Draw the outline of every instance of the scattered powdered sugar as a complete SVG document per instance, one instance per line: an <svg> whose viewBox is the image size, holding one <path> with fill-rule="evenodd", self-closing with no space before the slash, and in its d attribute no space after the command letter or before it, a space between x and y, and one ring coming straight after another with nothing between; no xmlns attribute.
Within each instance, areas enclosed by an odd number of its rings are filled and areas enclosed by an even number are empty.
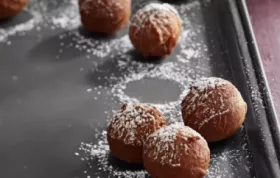
<svg viewBox="0 0 280 178"><path fill-rule="evenodd" d="M182 93L177 100L165 103L147 103L155 106L161 110L166 115L169 120L169 123L174 123L181 121L180 108L181 99L185 96L185 86L194 78L200 77L209 73L209 69L201 67L194 69L188 66L168 60L162 64L144 63L133 60L133 56L129 52L132 48L131 44L127 36L125 40L114 45L121 47L116 49L116 51L120 51L117 58L113 56L109 60L116 60L117 68L121 70L125 70L120 77L116 77L114 73L110 74L107 76L110 80L109 86L111 89L111 93L113 96L112 100L122 103L146 103L146 102L130 96L125 93L125 89L130 82L138 81L149 78L168 80L175 81L181 89ZM105 150L101 147L108 144L105 137L101 146L88 145L87 150L91 150L89 154L93 159L99 160L98 168L101 168L96 174L102 174L102 172L109 172L109 177L144 177L148 175L144 170L140 171L121 171L117 168L110 166L110 162L108 160L109 154L108 152L104 153L103 151L99 155L99 150ZM200 51L205 51L204 45L194 44L192 42L197 35L194 31L189 29L188 23L188 19L187 17L183 24L187 27L180 38L178 46L181 49L178 55L178 61L184 63L192 63L191 59L200 60L204 60ZM190 41L191 46L185 44L184 41ZM184 5L177 7L180 9L185 9ZM110 53L109 51L102 57L106 57ZM180 61L179 58L184 59L184 61ZM181 10L180 11L185 13L185 11ZM95 167L95 164L91 165ZM111 47L110 44L107 45ZM79 35L78 39L80 39Z"/></svg>
<svg viewBox="0 0 280 178"><path fill-rule="evenodd" d="M172 6L171 5L166 3L162 4L156 3L150 3L140 10L141 12L146 13L146 12L150 13L152 11L169 11L167 12L171 11L176 12L174 13L178 14L177 10Z"/></svg>
<svg viewBox="0 0 280 178"><path fill-rule="evenodd" d="M185 49L181 51L183 55L184 55L186 56L182 57L179 55L177 56L178 60L179 61L183 63L188 63L190 58L197 58L199 56L199 52L198 51L193 49L194 48L187 48L189 49Z"/></svg>
<svg viewBox="0 0 280 178"><path fill-rule="evenodd" d="M39 1L31 0L25 10L31 16L28 20L10 27L6 28L0 28L0 42L5 42L11 36L30 31L36 29L39 34L42 28L45 28L54 30L58 28L69 29L67 30L77 28L80 24L80 19L78 13L78 6L76 0L72 0L52 1ZM63 5L67 8L60 9L59 5ZM57 13L54 9L59 9ZM22 35L23 36L26 34Z"/></svg>
<svg viewBox="0 0 280 178"><path fill-rule="evenodd" d="M259 116L260 112L260 108L265 108L263 101L263 97L259 86L255 83L251 83L251 82L249 79L247 82L247 86L250 90L251 91L251 95L253 107L257 115L258 114ZM247 75L250 76L249 66L252 65L250 61L248 59L244 59L245 63L244 64L244 68ZM260 81L260 83L259 85L264 85L264 81ZM263 92L267 92L268 91L261 91Z"/></svg>
<svg viewBox="0 0 280 178"><path fill-rule="evenodd" d="M153 123L157 121L155 121L155 117L151 111L152 110L153 110L152 106L143 104L139 105L133 104L126 104L124 109L123 107L119 112L114 115L113 119L109 122L110 132L110 136L115 139L119 139L125 142L123 143L126 143L124 144L141 146L145 140L141 140L147 137L144 135L150 133L149 129L150 125L149 123ZM142 137L137 136L137 131L141 126L141 133L143 133Z"/></svg>
<svg viewBox="0 0 280 178"><path fill-rule="evenodd" d="M67 8L63 10L63 13L56 13L56 15L51 17L49 21L49 22L55 29L60 28L65 29L69 31L77 29L81 24L80 20L80 16L78 15L79 11L77 1L73 0L70 0L70 3Z"/></svg>
<svg viewBox="0 0 280 178"><path fill-rule="evenodd" d="M222 152L222 154L212 154L211 157L210 164L213 164L209 168L207 176L209 178L234 178L236 175L232 172L239 172L234 164L229 164L229 167L231 168L223 168L225 162L235 162L235 164L240 164L242 161L241 157L240 159L241 154L242 154L240 150L230 150L228 151ZM248 154L246 159L249 159L250 156ZM245 167L245 169L250 169L249 167Z"/></svg>
<svg viewBox="0 0 280 178"><path fill-rule="evenodd" d="M265 108L263 101L262 97L263 98L261 91L260 93L260 91L259 86L250 84L248 84L249 89L250 87L251 92L252 104L254 109L256 113L257 114L259 115L261 111L261 108Z"/></svg>
<svg viewBox="0 0 280 178"><path fill-rule="evenodd" d="M35 21L36 22L34 19L30 19L30 20L23 24L20 24L16 25L13 27L5 29L1 29L0 27L0 42L1 42L5 41L8 37L14 35L19 32L28 31L33 29L35 25ZM38 17L37 20L39 19Z"/></svg>
<svg viewBox="0 0 280 178"><path fill-rule="evenodd" d="M172 6L165 5L160 8L167 8L175 12L177 10L182 20L182 33L178 41L176 56L173 57L160 64L149 63L145 63L133 60L133 55L129 52L133 49L129 39L128 35L120 35L116 38L102 40L90 37L84 34L79 28L81 24L80 20L78 4L78 0L64 0L56 1L30 0L28 7L24 10L32 16L29 20L7 28L0 27L0 41L12 46L13 41L8 38L20 34L23 36L30 31L41 38L44 36L43 30L64 30L57 38L60 43L60 52L71 49L80 51L87 54L87 59L92 61L94 73L105 68L97 69L98 63L108 60L115 61L114 66L117 70L124 71L121 76L111 74L101 79L109 83L105 86L96 86L85 90L91 93L98 93L100 96L107 86L110 93L107 93L114 103L148 103L127 95L124 90L128 83L141 80L147 78L161 79L175 81L183 93L175 100L170 102L154 103L150 103L158 108L174 123L181 121L180 104L182 97L186 95L185 86L194 79L212 75L212 71L209 62L207 42L199 38L205 31L205 26L195 23L194 19L193 12L200 10L201 6L203 2L195 0L183 4L174 5L175 11ZM98 131L93 143L81 143L80 151L74 154L79 157L88 164L91 171L85 171L91 177L111 177L144 178L149 174L144 170L133 170L123 169L112 163L112 157L109 152L109 148L106 137L107 133L103 129ZM214 155L212 160L213 164L209 169L209 177L227 177L229 172L219 167L222 164L231 164L228 166L235 167L227 159L242 159L241 152L243 151L231 150L218 155ZM87 66L77 66L77 70L85 71ZM140 1L134 2L132 7L135 8ZM92 100L99 100L99 96L94 96ZM141 4L145 1L141 0Z"/></svg>
<svg viewBox="0 0 280 178"><path fill-rule="evenodd" d="M192 138L196 138L200 139L204 141L205 145L200 145L203 146L207 145L207 143L203 137L198 133L189 127L184 126L182 123L178 123L163 127L154 133L155 134L150 135L144 145L144 155L154 160L158 161L162 164L165 165L167 164L175 167L180 166L180 162L182 157L182 155L187 155L188 153L188 145L187 143L188 139ZM186 143L182 143L177 141L178 136L179 137L187 142ZM185 147L182 149L178 148L180 147ZM183 150L186 152L181 152L181 150Z"/></svg>
<svg viewBox="0 0 280 178"><path fill-rule="evenodd" d="M110 39L106 41L102 42L99 40L87 37L83 35L78 31L73 30L75 31L72 31L66 32L60 35L60 39L62 44L61 49L63 49L74 48L89 55L95 56L99 58L101 60L106 57L114 51L114 52L119 53L123 53L132 48L128 35L125 35L119 38ZM70 39L71 41L67 45L63 45L65 44L64 39Z"/></svg>
<svg viewBox="0 0 280 178"><path fill-rule="evenodd" d="M206 178L226 178L247 177L251 177L252 175L251 170L254 166L251 161L252 161L253 156L251 151L249 151L248 147L248 143L245 129L246 128L242 127L239 135L241 138L237 144L234 140L230 143L229 144L234 148L230 149L226 149L222 151L217 151L214 146L214 148L212 148L211 153L211 157L210 164ZM246 170L246 175L240 176L240 171L242 170ZM239 147L234 147L239 144Z"/></svg>
<svg viewBox="0 0 280 178"><path fill-rule="evenodd" d="M115 98L116 97L122 103L126 103L130 102L135 103L145 103L145 101L141 101L135 97L131 97L125 94L124 90L126 89L128 83L141 80L145 78L151 78L167 80L175 81L179 86L180 87L182 92L179 96L177 100L168 102L166 103L146 103L152 105L156 107L163 112L163 113L169 121L170 123L175 122L181 117L177 115L179 114L175 108L179 108L182 99L185 95L184 91L185 87L185 85L189 82L190 78L188 76L188 72L184 73L182 69L178 64L171 62L167 62L160 66L156 67L152 70L146 69L138 73L131 73L126 76L119 81L119 82L112 86L111 92Z"/></svg>
<svg viewBox="0 0 280 178"><path fill-rule="evenodd" d="M97 140L93 143L81 143L80 147L78 152L74 153L75 155L88 164L89 170L84 171L91 176L98 177L98 176L112 178L116 177L125 178L147 178L148 174L145 170L140 168L134 169L123 168L123 163L115 162L116 160L110 153L108 144L107 139L107 132L103 130L103 131L96 130L95 139ZM246 131L242 127L240 136L243 138L240 143L236 144L234 141L226 144L236 145L241 144L241 149L233 149L221 151L216 152L215 148L213 149L213 153L211 153L211 157L209 169L206 178L234 178L238 176L241 169L245 169L249 172L253 165L250 163L252 156L248 149L247 137L241 136ZM165 142L173 142L176 128L184 127L181 122L167 127L169 131L163 131L162 127L160 136L165 138L160 140L165 140ZM90 174L93 169L94 174ZM195 131L196 136L200 137Z"/></svg>
<svg viewBox="0 0 280 178"><path fill-rule="evenodd" d="M262 95L260 91L259 92L258 87L254 87L250 86L252 90L251 95L252 98L254 98L254 101L262 105L263 109L264 107L262 97Z"/></svg>
<svg viewBox="0 0 280 178"><path fill-rule="evenodd" d="M148 174L145 170L141 169L134 170L122 169L117 165L114 164L115 158L114 158L110 155L109 148L107 140L107 134L106 130L101 132L97 131L97 133L95 136L97 140L98 140L96 144L92 143L84 143L82 142L80 147L79 150L80 153L74 155L79 156L81 156L81 160L83 161L87 161L89 168L90 169L94 169L94 176L106 177L111 178L117 177L122 178L145 178L149 175ZM85 171L88 172L92 172L90 171Z"/></svg>

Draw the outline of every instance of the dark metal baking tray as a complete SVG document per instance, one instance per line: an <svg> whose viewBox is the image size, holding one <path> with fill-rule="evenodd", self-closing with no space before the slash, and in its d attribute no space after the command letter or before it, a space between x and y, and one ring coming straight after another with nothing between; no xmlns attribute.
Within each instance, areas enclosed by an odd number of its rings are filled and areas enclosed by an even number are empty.
<svg viewBox="0 0 280 178"><path fill-rule="evenodd" d="M121 60L120 51L112 49L107 57L95 55L88 56L85 51L72 48L64 48L64 55L58 56L59 43L63 42L75 45L75 34L79 34L85 38L99 40L101 45L112 39L86 34L81 27L71 29L59 28L55 29L50 25L46 25L48 19L63 11L70 4L65 0L49 1L39 0L30 2L29 9L36 5L45 5L42 11L45 17L33 30L8 36L5 43L0 41L0 178L52 178L113 177L108 172L100 171L94 161L82 161L74 155L82 142L98 142L94 135L96 131L106 128L106 119L112 114L111 109L117 109L121 104L110 92L111 85L107 86L108 80L99 80L99 76L103 77L110 73L115 73L115 78L122 78L126 72L126 68L116 68L117 60ZM207 178L232 178L267 177L272 178L280 176L279 158L279 126L275 111L250 23L245 0L210 0L200 1L199 8L191 8L192 1L165 1L178 6L182 4L191 4L189 8L179 13L188 17L191 31L198 27L203 27L191 43L202 42L206 45L207 49L201 58L189 59L187 63L179 63L177 55L181 54L180 47L176 47L172 55L163 60L143 59L133 51L129 51L131 63L130 71L135 63L139 64L157 66L163 65L170 61L193 71L190 78L194 79L202 75L222 77L231 81L237 86L248 104L248 114L243 128L232 137L222 142L210 144L212 160ZM141 101L153 99L163 102L181 93L172 81L151 81L143 79L143 84L132 83L126 92L133 95L141 92ZM0 28L6 29L33 18L27 10L11 20L0 23ZM145 0L133 1L133 12L149 2ZM114 164L116 160L109 164L129 171L132 167L122 163ZM127 32L126 28L112 38L121 38ZM150 84L160 91L154 92L147 90ZM96 89L99 85L103 89L101 94ZM44 28L38 36L38 26ZM189 41L179 41L188 45ZM136 67L135 72L140 69Z"/></svg>

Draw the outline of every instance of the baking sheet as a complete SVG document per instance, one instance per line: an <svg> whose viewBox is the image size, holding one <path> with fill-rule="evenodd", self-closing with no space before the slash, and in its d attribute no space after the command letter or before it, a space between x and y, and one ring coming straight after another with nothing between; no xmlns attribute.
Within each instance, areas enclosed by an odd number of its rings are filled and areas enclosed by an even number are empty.
<svg viewBox="0 0 280 178"><path fill-rule="evenodd" d="M139 102L150 103L160 108L169 119L169 122L181 121L180 108L181 94L191 80L205 76L216 76L230 80L238 87L249 105L247 119L241 130L232 137L224 141L210 145L211 151L211 162L207 177L214 178L277 177L279 170L277 139L278 127L269 96L263 89L267 89L264 76L261 70L260 64L255 64L259 59L250 37L251 33L246 16L246 8L243 1L212 1L208 0L166 1L174 5L182 19L183 29L179 42L171 56L161 60L143 58L136 53L131 44L127 35L127 28L113 36L107 37L88 33L81 28L76 0L36 0L31 0L26 10L14 18L0 23L0 159L0 177L45 178L119 177L149 177L140 165L131 165L118 161L109 154L104 130L106 129L107 121L121 104L127 102ZM133 13L151 1L145 0L133 1Z"/></svg>

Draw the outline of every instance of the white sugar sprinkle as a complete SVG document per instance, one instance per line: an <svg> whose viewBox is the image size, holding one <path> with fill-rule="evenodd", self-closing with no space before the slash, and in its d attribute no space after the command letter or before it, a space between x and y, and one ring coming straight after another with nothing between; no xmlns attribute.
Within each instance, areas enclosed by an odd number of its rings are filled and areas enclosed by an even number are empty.
<svg viewBox="0 0 280 178"><path fill-rule="evenodd" d="M107 140L107 131L97 131L95 138L99 141L95 143L84 143L82 142L79 148L83 160L88 160L88 165L91 170L94 166L99 170L94 175L94 177L100 177L101 174L105 172L108 174L108 178L120 177L131 178L146 178L149 174L144 170L124 170L115 166L113 166L111 160L112 158L109 153L109 148ZM242 146L242 150L238 150L234 149L230 150L226 150L221 153L215 153L211 154L211 160L209 169L206 178L234 178L240 170L237 170L237 166L241 166L246 168L244 169L251 169L250 164L251 155L247 150L247 137L242 137L243 139L241 144ZM180 126L181 122L177 124L173 124L176 126L170 128L168 133L176 128L180 128L184 126ZM221 165L228 164L231 170L232 171L226 169ZM245 158L241 157L244 153L245 155L244 151L247 152ZM246 131L242 128L241 132L242 134ZM169 138L165 139L166 141L170 140ZM233 140L232 144L236 145ZM179 166L174 164L173 166ZM169 133L168 135L173 135Z"/></svg>
<svg viewBox="0 0 280 178"><path fill-rule="evenodd" d="M180 18L176 9L170 5L165 3L163 4L154 3L150 3L136 13L131 22L131 26L136 28L135 29L134 34L133 34L135 38L139 38L139 32L143 30L140 29L145 29L145 33L150 33L155 27L161 41L163 42L163 36L167 34L170 34L169 29L165 26L168 24L173 20L175 14L177 19L180 20ZM151 24L149 25L147 27L147 24Z"/></svg>
<svg viewBox="0 0 280 178"><path fill-rule="evenodd" d="M194 88L199 91L203 91L210 88L214 89L216 87L223 85L225 85L231 83L225 80L220 78L212 77L206 78L204 77L191 83L190 86L192 88Z"/></svg>
<svg viewBox="0 0 280 178"><path fill-rule="evenodd" d="M113 118L109 123L112 128L110 133L109 133L112 138L117 139L121 139L123 140L125 144L132 145L141 145L144 141L140 139L146 137L142 137L140 138L136 137L136 133L139 127L143 125L143 123L148 123L152 121L150 120L155 120L155 118L150 111L152 108L152 106L143 104L139 105L131 104L127 104L124 110L122 110L116 113ZM147 129L148 128L142 127L143 131L143 133L149 133Z"/></svg>
<svg viewBox="0 0 280 178"><path fill-rule="evenodd" d="M150 158L155 160L160 161L160 163L164 165L167 164L175 167L180 166L180 157L178 160L178 154L176 150L178 142L177 144L176 141L177 137L181 137L182 139L187 140L194 137L198 137L205 142L205 146L207 144L204 138L198 133L192 129L183 125L182 123L176 123L162 128L157 131L153 134L149 136L145 144L145 148L144 153L146 155ZM184 144L184 149L187 155L188 148L188 145ZM148 149L152 147L155 147L155 149ZM162 154L165 153L167 154ZM179 153L182 154L184 153ZM180 132L180 136L179 135Z"/></svg>
<svg viewBox="0 0 280 178"><path fill-rule="evenodd" d="M113 166L110 160L111 159L111 155L109 153L109 148L107 140L107 134L106 130L101 132L97 131L96 137L99 141L95 144L91 143L84 143L82 142L80 147L79 149L84 155L84 159L89 160L88 165L89 163L89 168L95 167L97 166L98 171L95 176L97 177L103 172L107 172L108 174L108 178L120 177L133 178L144 178L148 175L146 171L144 170L123 170Z"/></svg>
<svg viewBox="0 0 280 178"><path fill-rule="evenodd" d="M156 3L151 3L147 5L142 9L140 10L143 12L159 11L169 11L167 12L171 11L176 12L174 13L178 14L177 10L172 6L171 5L166 3L162 4Z"/></svg>

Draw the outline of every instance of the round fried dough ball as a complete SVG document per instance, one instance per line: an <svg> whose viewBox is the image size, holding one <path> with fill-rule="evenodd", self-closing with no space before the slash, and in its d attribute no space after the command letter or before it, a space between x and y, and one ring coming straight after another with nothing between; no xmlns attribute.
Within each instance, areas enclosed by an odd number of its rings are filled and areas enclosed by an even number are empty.
<svg viewBox="0 0 280 178"><path fill-rule="evenodd" d="M220 78L210 77L212 78L203 78L195 81L190 84L188 90L187 94L181 104L182 108L182 114L185 125L189 126L197 131L209 142L219 141L229 137L233 135L241 126L244 121L247 110L247 105L243 99L240 93L234 85L230 82Z"/></svg>
<svg viewBox="0 0 280 178"><path fill-rule="evenodd" d="M167 124L167 123L162 114L154 107L149 105L143 104L125 104L117 114L111 120L107 129L107 137L110 149L112 154L121 160L132 163L142 163L142 150L143 144L146 140L148 136Z"/></svg>
<svg viewBox="0 0 280 178"><path fill-rule="evenodd" d="M79 0L79 4L81 19L83 25L86 30L90 32L104 33L108 34L112 34L123 28L127 23L130 17L131 11L131 0Z"/></svg>
<svg viewBox="0 0 280 178"><path fill-rule="evenodd" d="M148 138L143 147L143 160L144 166L152 178L203 178L206 174L210 159L210 151L207 143L205 139L198 133L189 127L177 123L162 128L150 136Z"/></svg>
<svg viewBox="0 0 280 178"><path fill-rule="evenodd" d="M138 11L132 19L129 31L129 36L132 43L136 49L141 55L146 56L163 57L169 55L172 51L175 46L181 32L181 27L180 18L176 10L171 6L167 4L160 4L152 3L147 5L143 8Z"/></svg>
<svg viewBox="0 0 280 178"><path fill-rule="evenodd" d="M28 2L28 0L1 0L0 3L0 20L3 20L16 15L20 12L21 12Z"/></svg>

